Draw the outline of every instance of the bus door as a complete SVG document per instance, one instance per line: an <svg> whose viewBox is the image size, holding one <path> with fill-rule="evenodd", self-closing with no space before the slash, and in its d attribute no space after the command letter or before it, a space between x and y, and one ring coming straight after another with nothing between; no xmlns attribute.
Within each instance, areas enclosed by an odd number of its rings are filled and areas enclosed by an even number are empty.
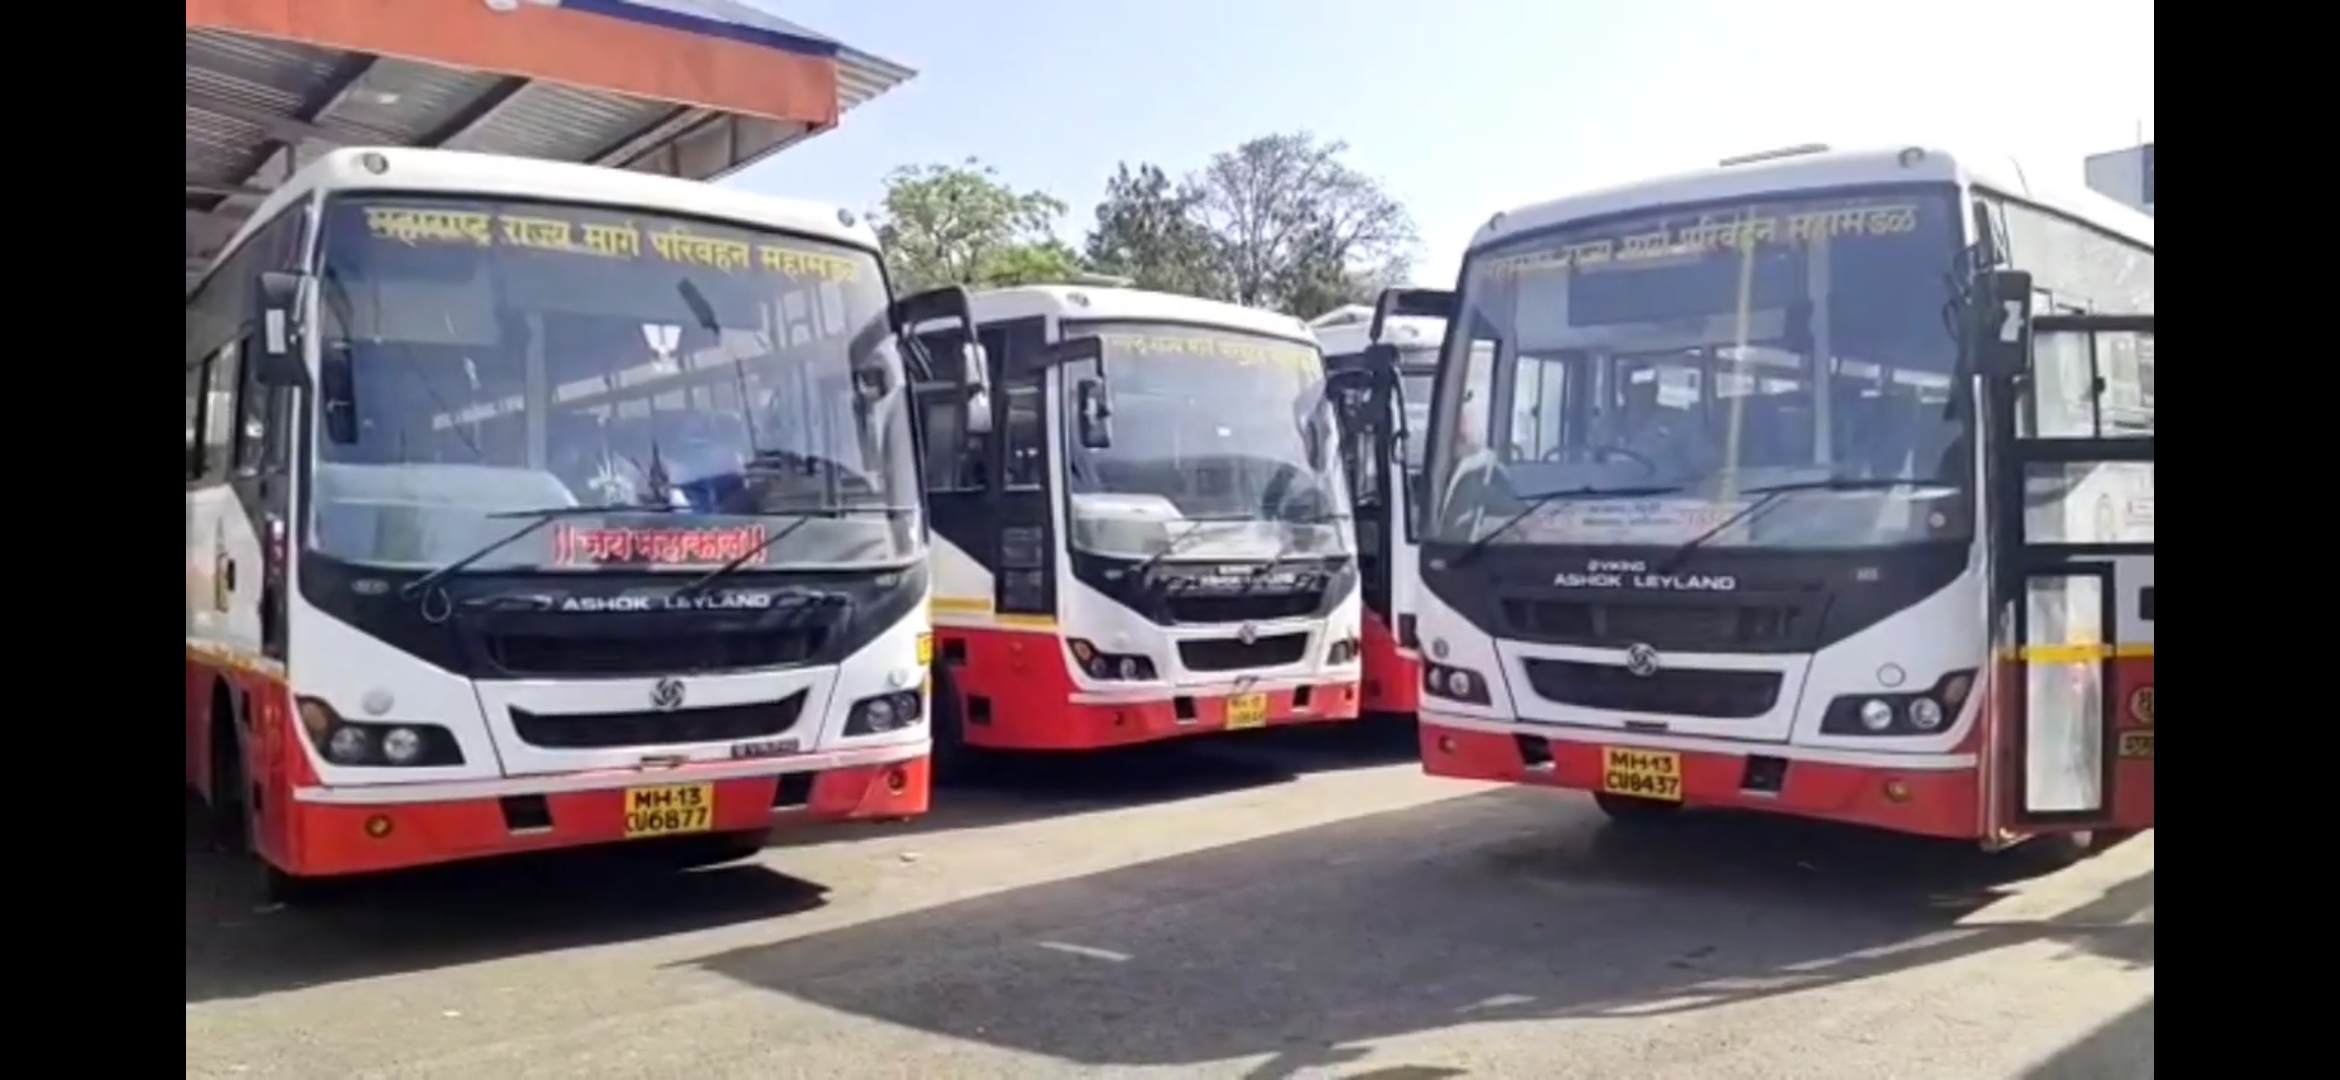
<svg viewBox="0 0 2340 1080"><path fill-rule="evenodd" d="M1351 486L1357 554L1363 603L1372 614L1385 620L1393 619L1393 567L1400 538L1396 506L1402 491L1395 451L1390 380L1371 366L1372 352L1328 359L1327 392L1334 398L1340 430L1343 464Z"/></svg>
<svg viewBox="0 0 2340 1080"><path fill-rule="evenodd" d="M1394 345L1383 342L1384 328L1391 317L1436 318L1450 326L1457 309L1456 294L1449 290L1401 288L1386 290L1377 298L1364 363L1379 383L1379 400L1372 415L1383 421L1377 446L1382 468L1378 532L1379 567L1360 564L1367 575L1362 596L1369 608L1387 619L1401 656L1418 660L1413 591L1420 589L1414 527L1424 498L1420 474L1409 462L1421 458L1418 450L1408 450L1408 444L1428 438L1427 423L1417 426L1411 418L1430 416L1429 388L1435 385L1436 353L1427 362L1406 359ZM1365 508L1359 507L1359 547L1364 551Z"/></svg>
<svg viewBox="0 0 2340 1080"><path fill-rule="evenodd" d="M1993 555L1994 665L1984 760L1989 835L2144 829L2154 825L2153 652L2153 422L2121 383L2151 361L2153 315L2033 314L2029 274L1999 270L1986 277L1987 312L1974 322L1983 374L1988 505Z"/></svg>

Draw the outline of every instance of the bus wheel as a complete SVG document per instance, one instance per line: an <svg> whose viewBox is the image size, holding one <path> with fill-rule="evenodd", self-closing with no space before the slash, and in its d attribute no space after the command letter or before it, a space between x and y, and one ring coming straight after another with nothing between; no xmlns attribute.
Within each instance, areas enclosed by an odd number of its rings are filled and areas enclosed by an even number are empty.
<svg viewBox="0 0 2340 1080"><path fill-rule="evenodd" d="M2014 846L2010 853L2029 867L2044 872L2065 868L2099 854L2138 833L2134 830L2096 830L2039 834L2029 838Z"/></svg>
<svg viewBox="0 0 2340 1080"><path fill-rule="evenodd" d="M978 751L967 744L965 737L963 703L958 693L951 667L938 664L932 668L931 715L930 719L932 747L930 762L931 775L935 782L958 781L970 778L979 766Z"/></svg>
<svg viewBox="0 0 2340 1080"><path fill-rule="evenodd" d="M1632 824L1670 820L1684 808L1680 803L1600 792L1593 795L1597 807L1611 820L1623 824Z"/></svg>

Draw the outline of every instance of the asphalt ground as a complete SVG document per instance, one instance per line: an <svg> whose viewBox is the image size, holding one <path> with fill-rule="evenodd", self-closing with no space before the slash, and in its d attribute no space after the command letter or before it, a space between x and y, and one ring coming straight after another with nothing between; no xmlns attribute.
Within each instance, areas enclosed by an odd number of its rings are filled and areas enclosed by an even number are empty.
<svg viewBox="0 0 2340 1080"><path fill-rule="evenodd" d="M1700 813L1654 829L1613 827L1581 796L1463 784L1420 776L1403 727L1259 733L1081 761L1015 762L939 793L936 813L907 825L835 827L781 837L757 861L682 874L649 873L596 856L488 864L365 882L312 909L258 908L245 863L204 849L190 820L187 863L186 1057L189 1076L379 1077L1163 1077L1522 1078L2149 1078L2152 1074L2154 835L2044 877L2036 860L1812 823Z"/></svg>

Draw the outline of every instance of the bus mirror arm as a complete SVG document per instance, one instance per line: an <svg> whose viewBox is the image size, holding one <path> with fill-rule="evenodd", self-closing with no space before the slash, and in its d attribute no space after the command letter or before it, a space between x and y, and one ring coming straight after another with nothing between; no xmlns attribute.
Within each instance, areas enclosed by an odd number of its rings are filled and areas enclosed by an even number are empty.
<svg viewBox="0 0 2340 1080"><path fill-rule="evenodd" d="M256 304L252 359L255 366L254 379L261 386L273 388L297 388L306 384L306 372L299 355L297 313L303 285L302 275L279 271L267 271L259 274L252 294Z"/></svg>

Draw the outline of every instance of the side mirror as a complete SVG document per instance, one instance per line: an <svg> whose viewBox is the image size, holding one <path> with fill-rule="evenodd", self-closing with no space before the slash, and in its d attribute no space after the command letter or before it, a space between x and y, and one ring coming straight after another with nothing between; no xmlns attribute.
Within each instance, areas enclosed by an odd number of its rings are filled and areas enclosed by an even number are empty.
<svg viewBox="0 0 2340 1080"><path fill-rule="evenodd" d="M1105 449L1111 446L1111 409L1104 382L1096 378L1083 378L1076 385L1077 434L1080 445L1086 449Z"/></svg>
<svg viewBox="0 0 2340 1080"><path fill-rule="evenodd" d="M1979 274L1973 294L1974 306L1969 329L1978 372L1988 377L2007 377L2027 371L2030 365L2034 287L2033 275L2020 270L1994 269Z"/></svg>
<svg viewBox="0 0 2340 1080"><path fill-rule="evenodd" d="M964 391L964 430L970 434L989 434L992 429L989 356L982 344L970 342L961 346L960 384Z"/></svg>
<svg viewBox="0 0 2340 1080"><path fill-rule="evenodd" d="M1368 336L1370 340L1380 341L1387 319L1396 316L1431 317L1451 322L1457 309L1456 295L1453 291L1415 288L1393 288L1384 290L1377 300Z"/></svg>
<svg viewBox="0 0 2340 1080"><path fill-rule="evenodd" d="M254 344L249 360L254 366L254 379L259 385L272 388L302 386L305 382L305 371L297 348L296 319L303 288L301 275L269 270L258 275L253 294L256 302Z"/></svg>
<svg viewBox="0 0 2340 1080"><path fill-rule="evenodd" d="M334 344L326 349L321 359L317 397L322 429L327 438L337 445L352 445L360 440L355 405L354 373L351 354L345 345Z"/></svg>

